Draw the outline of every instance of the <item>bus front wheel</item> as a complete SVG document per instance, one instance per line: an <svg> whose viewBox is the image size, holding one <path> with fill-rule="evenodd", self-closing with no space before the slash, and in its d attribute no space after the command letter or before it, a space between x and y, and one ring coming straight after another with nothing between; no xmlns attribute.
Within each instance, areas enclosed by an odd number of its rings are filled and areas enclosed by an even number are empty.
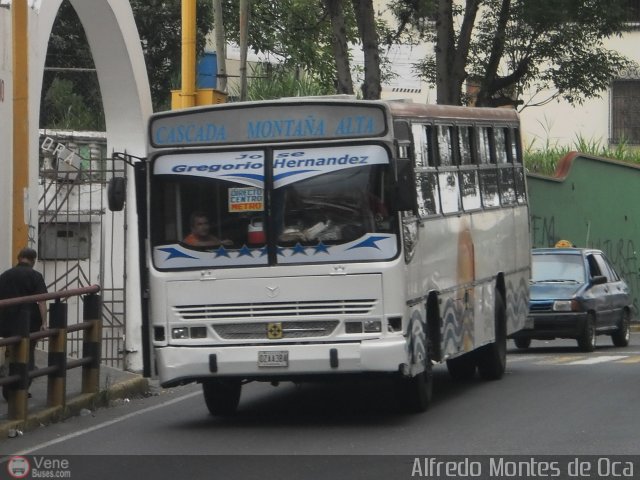
<svg viewBox="0 0 640 480"><path fill-rule="evenodd" d="M401 378L397 379L397 391L399 399L405 410L411 413L420 413L426 411L431 403L433 392L433 375L431 362L429 359L424 371L410 378Z"/></svg>
<svg viewBox="0 0 640 480"><path fill-rule="evenodd" d="M202 381L203 392L206 405L211 415L218 416L227 416L235 413L239 403L242 385L239 379L233 379L217 378L215 379L207 379Z"/></svg>
<svg viewBox="0 0 640 480"><path fill-rule="evenodd" d="M403 376L397 379L397 386L396 390L401 404L405 410L415 413L424 412L430 405L433 393L433 371L431 358L431 348L424 324L418 316L412 318L410 327L411 339L409 349L411 353L411 365L421 365L422 371L415 375L407 378Z"/></svg>

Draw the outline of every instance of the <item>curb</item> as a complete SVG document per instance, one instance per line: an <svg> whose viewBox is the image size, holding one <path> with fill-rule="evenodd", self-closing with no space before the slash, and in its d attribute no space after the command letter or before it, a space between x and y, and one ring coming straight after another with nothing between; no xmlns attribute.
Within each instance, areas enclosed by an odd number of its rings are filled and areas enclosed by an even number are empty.
<svg viewBox="0 0 640 480"><path fill-rule="evenodd" d="M65 406L45 407L28 414L27 420L9 420L0 423L0 442L13 435L15 430L26 432L52 423L56 423L75 416L79 416L83 409L94 410L98 408L109 406L113 401L129 397L144 396L149 392L149 382L147 378L140 376L116 383L107 388L96 393L81 394L68 399Z"/></svg>

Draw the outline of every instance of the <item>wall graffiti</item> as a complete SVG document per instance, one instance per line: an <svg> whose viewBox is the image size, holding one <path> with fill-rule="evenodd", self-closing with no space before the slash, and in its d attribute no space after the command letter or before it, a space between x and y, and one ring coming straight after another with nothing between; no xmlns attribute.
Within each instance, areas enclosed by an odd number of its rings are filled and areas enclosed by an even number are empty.
<svg viewBox="0 0 640 480"><path fill-rule="evenodd" d="M547 217L542 217L534 215L531 215L531 237L533 247L550 247L555 245L559 238L556 238L555 229L555 216Z"/></svg>
<svg viewBox="0 0 640 480"><path fill-rule="evenodd" d="M639 308L640 304L640 259L633 240L629 239L599 239L592 242L592 247L602 250L609 259L614 265L618 273L627 283L631 291L636 315L640 312Z"/></svg>
<svg viewBox="0 0 640 480"><path fill-rule="evenodd" d="M632 238L615 238L599 237L591 240L588 246L603 251L607 257L614 265L618 273L627 283L630 289L633 303L637 316L640 311L640 255ZM555 216L545 217L531 215L531 237L533 247L553 247L557 241L561 239L561 234L556 234L556 221Z"/></svg>

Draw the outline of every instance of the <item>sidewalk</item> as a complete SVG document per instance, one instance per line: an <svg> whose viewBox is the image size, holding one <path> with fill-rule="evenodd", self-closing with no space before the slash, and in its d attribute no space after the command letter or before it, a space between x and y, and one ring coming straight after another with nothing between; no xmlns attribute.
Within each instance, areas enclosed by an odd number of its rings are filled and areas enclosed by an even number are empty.
<svg viewBox="0 0 640 480"><path fill-rule="evenodd" d="M100 407L108 406L115 400L146 395L149 390L149 381L141 375L102 365L100 371L99 392L95 394L82 394L82 367L67 370L66 385L67 392L66 399L67 403L65 408L57 407L47 407L47 376L35 378L29 391L33 396L28 401L28 417L26 422L18 421L9 421L7 416L8 408L7 402L0 396L0 442L15 434L16 431L27 431L74 416L80 415L83 409L93 410ZM47 353L36 349L36 367L43 367L47 365Z"/></svg>

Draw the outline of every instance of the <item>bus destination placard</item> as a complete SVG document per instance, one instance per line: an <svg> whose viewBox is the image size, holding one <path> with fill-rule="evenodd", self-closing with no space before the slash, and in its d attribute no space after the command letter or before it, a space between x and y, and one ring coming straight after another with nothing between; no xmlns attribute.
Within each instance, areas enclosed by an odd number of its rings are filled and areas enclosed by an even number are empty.
<svg viewBox="0 0 640 480"><path fill-rule="evenodd" d="M280 105L271 103L261 107L254 104L249 108L238 106L220 106L200 111L173 112L152 117L150 124L150 144L156 148L170 147L219 145L333 139L374 137L386 134L387 129L383 107L375 104L368 105L345 103L344 105L313 103L285 104Z"/></svg>

